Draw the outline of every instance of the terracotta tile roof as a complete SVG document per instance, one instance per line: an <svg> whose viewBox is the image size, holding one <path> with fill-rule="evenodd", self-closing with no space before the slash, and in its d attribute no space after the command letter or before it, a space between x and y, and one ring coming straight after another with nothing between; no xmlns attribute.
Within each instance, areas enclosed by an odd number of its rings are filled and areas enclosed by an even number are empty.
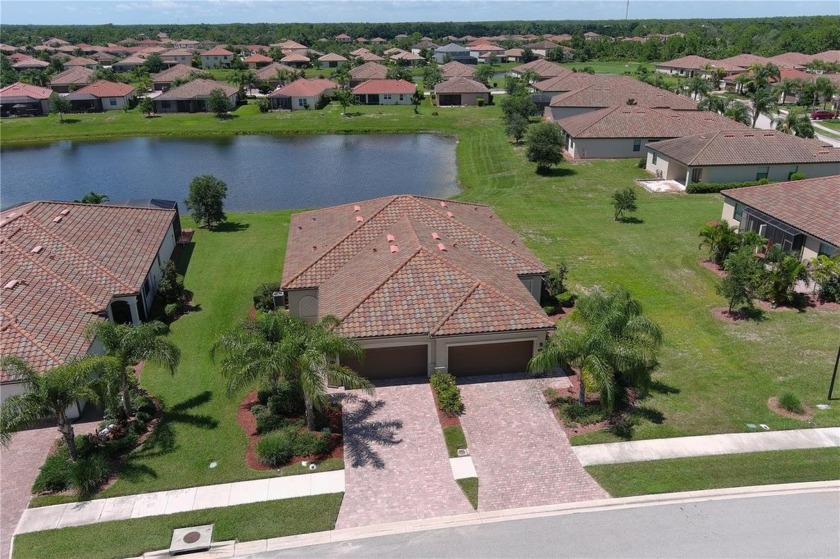
<svg viewBox="0 0 840 559"><path fill-rule="evenodd" d="M595 75L581 72L577 73L569 71L560 75L533 83L532 86L535 90L547 93L573 91L594 84L607 84L618 78L616 76Z"/></svg>
<svg viewBox="0 0 840 559"><path fill-rule="evenodd" d="M234 53L220 46L218 46L201 53L200 52L201 56L232 56Z"/></svg>
<svg viewBox="0 0 840 559"><path fill-rule="evenodd" d="M701 111L677 111L669 109L659 109L624 105L592 111L560 119L555 122L574 138L677 138L693 135L704 131L731 130L739 127L748 128L715 112Z"/></svg>
<svg viewBox="0 0 840 559"><path fill-rule="evenodd" d="M318 58L319 61L326 62L334 61L337 62L347 62L347 58L338 54L334 53L328 53Z"/></svg>
<svg viewBox="0 0 840 559"><path fill-rule="evenodd" d="M416 90L416 84L404 80L390 79L372 79L364 82L353 88L352 93L355 94L413 94Z"/></svg>
<svg viewBox="0 0 840 559"><path fill-rule="evenodd" d="M518 48L511 48L513 49L508 49L504 51L504 56L509 57L518 57L523 56L524 52L524 49Z"/></svg>
<svg viewBox="0 0 840 559"><path fill-rule="evenodd" d="M359 80L384 79L387 74L387 67L374 62L368 62L353 68L349 71L350 79Z"/></svg>
<svg viewBox="0 0 840 559"><path fill-rule="evenodd" d="M683 69L694 70L699 70L705 67L705 66L714 62L713 60L703 57L694 55L690 55L667 61L658 63L655 65L659 67Z"/></svg>
<svg viewBox="0 0 840 559"><path fill-rule="evenodd" d="M0 89L0 99L16 97L26 97L39 100L49 99L53 92L51 89L24 83L17 82Z"/></svg>
<svg viewBox="0 0 840 559"><path fill-rule="evenodd" d="M220 89L229 97L237 93L240 90L236 86L212 80L204 79L196 79L180 86L169 90L154 99L157 100L180 100L202 98L207 98L213 90Z"/></svg>
<svg viewBox="0 0 840 559"><path fill-rule="evenodd" d="M76 66L57 74L53 75L49 83L54 86L59 85L74 85L87 84L94 72L95 71L83 66Z"/></svg>
<svg viewBox="0 0 840 559"><path fill-rule="evenodd" d="M791 226L840 248L840 175L830 176L728 190L722 192L725 198L730 198L786 223Z"/></svg>
<svg viewBox="0 0 840 559"><path fill-rule="evenodd" d="M243 59L243 62L248 63L260 63L265 62L269 63L273 62L273 58L260 54L253 54Z"/></svg>
<svg viewBox="0 0 840 559"><path fill-rule="evenodd" d="M19 283L10 289L3 288L0 303L0 354L21 356L38 370L44 370L86 352L90 344L83 338L84 327L91 322L103 319L108 304L114 296L138 293L175 216L175 210L121 207L54 202L33 202L0 213L0 250L3 260L0 282L4 287L16 279Z"/></svg>
<svg viewBox="0 0 840 559"><path fill-rule="evenodd" d="M481 83L474 80L463 77L456 77L435 85L435 94L460 93L489 93L489 89Z"/></svg>
<svg viewBox="0 0 840 559"><path fill-rule="evenodd" d="M467 65L457 61L452 61L440 66L440 70L445 78L462 77L473 77L476 72L476 68L473 66Z"/></svg>
<svg viewBox="0 0 840 559"><path fill-rule="evenodd" d="M409 62L415 62L420 61L425 59L421 56L410 52L401 52L395 54L390 57L391 60L401 60Z"/></svg>
<svg viewBox="0 0 840 559"><path fill-rule="evenodd" d="M663 141L647 145L649 149L689 166L744 165L799 164L825 162L840 162L840 148L834 148L819 140L803 138L777 131L756 129L744 127L739 129L734 128Z"/></svg>
<svg viewBox="0 0 840 559"><path fill-rule="evenodd" d="M363 54L372 52L369 49L362 47L359 48L354 50L349 53L351 55L355 57L361 56Z"/></svg>
<svg viewBox="0 0 840 559"><path fill-rule="evenodd" d="M99 80L75 91L69 96L86 95L91 95L98 98L109 97L124 97L135 92L134 88L127 84L112 82L105 80Z"/></svg>
<svg viewBox="0 0 840 559"><path fill-rule="evenodd" d="M840 63L840 50L828 50L816 54L812 56L812 60L820 60L824 62L829 62Z"/></svg>
<svg viewBox="0 0 840 559"><path fill-rule="evenodd" d="M64 62L64 67L73 67L98 66L99 62L90 58L80 57L76 57Z"/></svg>
<svg viewBox="0 0 840 559"><path fill-rule="evenodd" d="M182 64L177 64L169 68L151 76L153 83L170 83L180 79L185 79L194 72L198 71L198 69Z"/></svg>
<svg viewBox="0 0 840 559"><path fill-rule="evenodd" d="M311 79L300 78L272 92L268 97L314 97L323 95L328 90L338 88L337 84L329 80L323 79Z"/></svg>
<svg viewBox="0 0 840 559"><path fill-rule="evenodd" d="M667 108L683 110L697 110L697 102L687 97L646 84L628 76L609 76L604 79L599 78L596 82L578 89L557 95L551 98L550 107L611 107L625 105L632 99L637 106L657 108Z"/></svg>
<svg viewBox="0 0 840 559"><path fill-rule="evenodd" d="M296 53L292 53L285 56L279 61L282 63L307 63L311 60L306 56Z"/></svg>
<svg viewBox="0 0 840 559"><path fill-rule="evenodd" d="M529 70L536 72L541 78L546 79L572 73L572 71L557 64L543 59L540 59L517 66L511 69L511 71L520 75Z"/></svg>
<svg viewBox="0 0 840 559"><path fill-rule="evenodd" d="M533 50L548 50L560 48L560 45L550 41L545 40L542 41L526 45L526 48L529 48Z"/></svg>
<svg viewBox="0 0 840 559"><path fill-rule="evenodd" d="M772 61L767 58L751 54L747 54L745 53L719 60L711 61L712 64L721 65L721 67L727 64L744 68L748 68L756 64L766 65Z"/></svg>
<svg viewBox="0 0 840 559"><path fill-rule="evenodd" d="M360 58L365 62L383 62L384 58L375 54L371 52L366 52L358 55L357 57Z"/></svg>
<svg viewBox="0 0 840 559"><path fill-rule="evenodd" d="M45 68L49 66L49 63L35 58L27 57L23 58L12 64L13 68L17 69L40 68Z"/></svg>
<svg viewBox="0 0 840 559"><path fill-rule="evenodd" d="M183 48L174 48L160 53L163 58L181 57L186 56L192 57L195 52L193 49Z"/></svg>
<svg viewBox="0 0 840 559"><path fill-rule="evenodd" d="M343 321L338 331L348 336L365 337L411 334L446 335L541 328L550 328L552 324L518 278L518 274L542 274L546 269L489 207L408 195L387 197L296 214L292 218L282 283L285 288L319 288L319 314L333 314Z"/></svg>
<svg viewBox="0 0 840 559"><path fill-rule="evenodd" d="M784 67L804 67L813 60L813 56L797 52L787 52L769 58L769 60L781 68Z"/></svg>
<svg viewBox="0 0 840 559"><path fill-rule="evenodd" d="M290 72L296 71L295 69L289 66L275 62L256 71L257 78L261 80L268 81L277 79L277 72L282 70Z"/></svg>
<svg viewBox="0 0 840 559"><path fill-rule="evenodd" d="M296 50L305 49L309 48L300 43L291 40L287 40L276 44L273 44L270 46L279 48L281 50Z"/></svg>

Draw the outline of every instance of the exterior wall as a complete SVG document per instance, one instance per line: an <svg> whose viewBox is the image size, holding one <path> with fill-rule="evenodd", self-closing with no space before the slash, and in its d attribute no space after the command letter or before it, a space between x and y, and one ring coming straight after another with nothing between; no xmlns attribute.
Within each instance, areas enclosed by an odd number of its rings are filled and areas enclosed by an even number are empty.
<svg viewBox="0 0 840 559"><path fill-rule="evenodd" d="M102 103L103 111L114 110L120 110L129 104L130 99L133 99L136 95L132 94L124 97L105 97L101 98ZM110 103L113 99L114 104Z"/></svg>
<svg viewBox="0 0 840 559"><path fill-rule="evenodd" d="M379 96L378 105L411 105L411 94L379 94ZM356 95L357 100L360 98L369 98L370 94L363 94L359 95ZM372 104L370 103L366 103L364 99L362 99L360 104ZM386 96L390 96L391 98L387 100Z"/></svg>
<svg viewBox="0 0 840 559"><path fill-rule="evenodd" d="M312 322L316 321L318 317L318 289L295 289L286 291L288 308L290 313L303 319ZM314 298L314 305L312 300Z"/></svg>
<svg viewBox="0 0 840 559"><path fill-rule="evenodd" d="M732 226L736 227L740 229L740 222L734 218L735 208L735 203L732 199L725 198L724 201L722 213L721 218L722 221L727 221L731 227Z"/></svg>
<svg viewBox="0 0 840 559"><path fill-rule="evenodd" d="M149 283L149 291L147 295L144 289L143 300L147 316L151 308L156 295L157 286L162 276L162 267L171 257L177 242L173 223L168 230L165 237L162 242L158 252L150 267L146 279Z"/></svg>
<svg viewBox="0 0 840 559"><path fill-rule="evenodd" d="M819 253L821 241L811 236L806 236L805 242L802 248L802 252L801 257L802 261L808 262L816 257Z"/></svg>
<svg viewBox="0 0 840 559"><path fill-rule="evenodd" d="M630 138L614 139L577 139L569 138L574 141L570 146L569 152L573 157L581 159L604 158L642 158L646 155L645 146L648 140L642 138L639 151L633 151L634 139Z"/></svg>
<svg viewBox="0 0 840 559"><path fill-rule="evenodd" d="M185 99L180 100L174 99L166 99L162 100L158 99L154 99L155 109L155 113L167 113L190 112L206 112L206 98L202 97L197 97L189 100ZM189 103L195 106L202 103L203 107L200 111L191 111L187 110L183 111L179 111L179 103ZM237 97L239 96L235 93L228 98L230 106L235 108L237 104ZM163 103L168 101L169 105L168 107L164 107Z"/></svg>
<svg viewBox="0 0 840 559"><path fill-rule="evenodd" d="M658 176L662 179L671 180L675 180L681 183L685 183L687 175L687 167L675 161L671 161L660 154L657 154L657 161L653 164L653 152L647 153L647 160L646 169L651 175ZM661 171L661 175L657 175L657 171Z"/></svg>
<svg viewBox="0 0 840 559"><path fill-rule="evenodd" d="M524 275L520 276L520 280L539 304L542 292L543 280L543 275Z"/></svg>
<svg viewBox="0 0 840 559"><path fill-rule="evenodd" d="M745 165L741 166L725 166L703 167L700 176L700 182L718 183L751 181L755 180L760 166L756 165ZM769 165L769 173L767 178L772 182L787 181L793 167L798 167L798 171L803 173L810 178L840 174L840 163L812 163L814 164L784 165Z"/></svg>
<svg viewBox="0 0 840 559"><path fill-rule="evenodd" d="M460 95L461 101L459 106L476 106L478 98L484 99L485 104L489 104L489 93L463 93L459 94L442 94L445 95ZM455 105L448 105L451 106L457 106ZM439 99L440 95L437 96Z"/></svg>
<svg viewBox="0 0 840 559"><path fill-rule="evenodd" d="M7 382L0 384L0 406L10 397L16 395L20 395L26 393L25 387L22 383L16 382Z"/></svg>
<svg viewBox="0 0 840 559"><path fill-rule="evenodd" d="M203 56L202 54L201 58L202 66L205 68L220 68L228 66L232 63L233 59L232 55L220 56Z"/></svg>
<svg viewBox="0 0 840 559"><path fill-rule="evenodd" d="M321 68L333 68L345 66L349 63L346 61L320 61L319 64Z"/></svg>
<svg viewBox="0 0 840 559"><path fill-rule="evenodd" d="M446 57L448 54L451 61L458 61L467 64L474 64L476 60L469 51L462 51L460 52L449 53L443 52L434 54L434 58L438 64L443 64Z"/></svg>
<svg viewBox="0 0 840 559"><path fill-rule="evenodd" d="M189 55L172 55L168 56L162 56L162 60L166 63L171 64L182 64L187 66L191 66L193 57Z"/></svg>
<svg viewBox="0 0 840 559"><path fill-rule="evenodd" d="M695 71L690 69L680 68L675 68L663 66L656 66L655 71L662 73L687 77L691 77Z"/></svg>

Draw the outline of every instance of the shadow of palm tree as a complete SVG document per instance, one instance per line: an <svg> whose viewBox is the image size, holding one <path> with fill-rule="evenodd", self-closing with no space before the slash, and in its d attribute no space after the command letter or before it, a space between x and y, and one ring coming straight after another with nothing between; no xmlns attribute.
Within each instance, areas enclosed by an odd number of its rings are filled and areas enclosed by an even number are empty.
<svg viewBox="0 0 840 559"><path fill-rule="evenodd" d="M219 421L208 415L201 415L186 413L191 409L195 408L209 402L212 398L212 392L205 391L180 402L168 409L162 401L163 409L160 422L142 446L133 456L142 457L158 456L171 452L177 448L176 437L173 427L177 422L205 429L215 429L218 425Z"/></svg>
<svg viewBox="0 0 840 559"><path fill-rule="evenodd" d="M349 393L341 398L343 404L353 403L357 405L356 409L344 414L343 422L345 458L349 460L352 467L357 468L370 465L377 469L385 468L385 462L376 450L375 446L394 446L401 443L402 439L397 437L397 431L403 428L403 422L399 420L369 421L371 417L386 405L383 400L372 401Z"/></svg>

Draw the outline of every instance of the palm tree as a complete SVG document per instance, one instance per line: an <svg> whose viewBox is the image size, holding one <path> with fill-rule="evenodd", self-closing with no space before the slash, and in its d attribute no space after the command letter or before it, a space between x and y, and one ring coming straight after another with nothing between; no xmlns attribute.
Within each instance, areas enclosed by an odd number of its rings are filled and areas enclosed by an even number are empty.
<svg viewBox="0 0 840 559"><path fill-rule="evenodd" d="M774 121L777 130L781 131L787 134L793 134L800 137L809 138L815 138L815 133L814 128L808 116L800 109L791 109L788 113L777 117Z"/></svg>
<svg viewBox="0 0 840 559"><path fill-rule="evenodd" d="M253 70L236 70L229 80L229 82L238 85L240 89L240 94L244 94L245 89L250 86L253 86L258 80L256 74Z"/></svg>
<svg viewBox="0 0 840 559"><path fill-rule="evenodd" d="M106 381L110 383L113 392L122 396L122 412L127 416L132 414L131 391L133 380L133 366L142 361L148 361L163 366L173 374L180 360L180 349L169 340L161 337L169 332L168 326L157 320L139 325L118 324L108 321L93 322L86 330L86 337L91 340L96 339L101 343L107 354L119 359L120 366Z"/></svg>
<svg viewBox="0 0 840 559"><path fill-rule="evenodd" d="M775 64L769 63L764 65L756 64L750 67L750 76L751 74L750 86L751 90L755 91L769 87L770 81L774 79L777 80L780 78L780 70Z"/></svg>
<svg viewBox="0 0 840 559"><path fill-rule="evenodd" d="M722 115L725 111L729 100L726 97L718 95L709 95L700 100L698 104L698 109L705 111L715 112Z"/></svg>
<svg viewBox="0 0 840 559"><path fill-rule="evenodd" d="M749 107L736 99L732 98L727 101L726 107L723 112L723 115L735 121L746 125L750 125L752 121L752 116Z"/></svg>
<svg viewBox="0 0 840 559"><path fill-rule="evenodd" d="M838 93L838 88L829 78L822 76L815 80L815 88L817 93L824 103L823 109L826 104L832 100L834 95Z"/></svg>
<svg viewBox="0 0 840 559"><path fill-rule="evenodd" d="M642 313L641 305L622 289L608 293L599 289L588 295L581 297L570 317L559 325L556 332L539 352L528 364L531 371L547 371L559 365L576 367L579 371L580 377L579 401L582 406L585 402L586 390L599 391L602 408L609 412L614 412L618 405L625 404L626 388L636 388L644 390L649 386L651 373L657 364L656 353L662 341L662 333L659 327Z"/></svg>
<svg viewBox="0 0 840 559"><path fill-rule="evenodd" d="M5 374L21 382L26 388L26 393L9 397L0 408L0 442L5 445L11 439L11 434L37 421L54 417L73 461L78 457L73 426L66 413L68 408L80 400L99 401L98 394L93 385L97 378L109 376L114 370L119 368L119 362L112 357L90 356L66 363L41 373L36 372L25 360L12 356L2 356L0 360L0 364Z"/></svg>
<svg viewBox="0 0 840 559"><path fill-rule="evenodd" d="M478 66L475 75L475 79L480 82L486 86L489 86L489 82L493 77L495 73L495 70L493 66L485 63Z"/></svg>
<svg viewBox="0 0 840 559"><path fill-rule="evenodd" d="M754 90L749 97L752 103L752 127L755 128L759 116L763 113L771 114L776 112L777 103L775 95L770 88L765 87Z"/></svg>
<svg viewBox="0 0 840 559"><path fill-rule="evenodd" d="M788 95L797 94L801 91L802 84L799 80L793 79L785 78L775 86L774 90L779 98L780 102L784 103Z"/></svg>
<svg viewBox="0 0 840 559"><path fill-rule="evenodd" d="M335 317L328 316L317 323L308 323L299 318L284 312L262 314L220 338L213 346L213 355L222 354L220 365L221 373L226 378L229 394L258 380L267 383L275 392L280 379L285 380L298 389L305 406L307 425L310 430L315 430L315 409L323 409L328 402L326 384L344 385L346 388L372 390L371 383L349 368L334 363L335 357L346 356L361 357L363 351L356 341L333 333L339 322Z"/></svg>
<svg viewBox="0 0 840 559"><path fill-rule="evenodd" d="M698 75L695 76L691 77L686 84L686 89L690 95L691 98L698 100L703 96L707 96L711 89L709 81Z"/></svg>
<svg viewBox="0 0 840 559"><path fill-rule="evenodd" d="M701 241L698 248L708 247L709 253L709 259L719 266L721 266L729 254L738 248L741 242L741 238L736 230L730 227L726 220L710 224L705 225L701 228L700 235Z"/></svg>
<svg viewBox="0 0 840 559"><path fill-rule="evenodd" d="M798 281L807 281L810 276L808 268L795 254L784 250L778 245L774 245L768 252L764 262L768 264L767 278L765 283L770 302L776 305L792 302L795 286Z"/></svg>

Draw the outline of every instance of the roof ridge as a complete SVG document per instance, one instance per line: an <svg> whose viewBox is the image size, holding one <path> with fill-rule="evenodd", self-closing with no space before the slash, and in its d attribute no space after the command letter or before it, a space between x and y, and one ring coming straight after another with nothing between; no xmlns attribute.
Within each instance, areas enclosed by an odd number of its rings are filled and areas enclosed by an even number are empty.
<svg viewBox="0 0 840 559"><path fill-rule="evenodd" d="M290 285L295 282L298 278L311 269L352 235L371 222L373 218L377 216L394 202L401 195L393 195L390 200L381 208L372 214L371 217L363 221L344 236L337 241L318 258L308 266L304 268L297 274L284 283Z"/></svg>
<svg viewBox="0 0 840 559"><path fill-rule="evenodd" d="M483 283L479 280L475 280L472 286L444 317L437 325L430 330L429 335L430 337L435 335L443 326L461 307L466 301Z"/></svg>
<svg viewBox="0 0 840 559"><path fill-rule="evenodd" d="M68 247L74 252L90 262L97 268L121 285L127 288L129 292L134 292L135 288L123 280L106 267L101 264L93 258L89 256L78 248L71 242L62 239L45 228L27 213L23 214L23 216L50 238L54 241L58 242Z"/></svg>
<svg viewBox="0 0 840 559"><path fill-rule="evenodd" d="M365 297L361 299L359 303L352 308L340 318L341 323L356 310L383 286L389 281L410 262L416 257L418 253L424 250L424 247L421 245L406 260L385 277L383 281L374 286Z"/></svg>
<svg viewBox="0 0 840 559"><path fill-rule="evenodd" d="M7 244L15 251L29 261L30 263L44 271L48 275L52 277L67 288L81 299L85 301L92 307L96 307L96 302L76 288L71 282L67 281L57 273L43 265L31 256L28 252L23 250L8 238L0 239L0 245Z"/></svg>
<svg viewBox="0 0 840 559"><path fill-rule="evenodd" d="M705 149L707 149L711 144L717 137L722 131L718 131L712 134L711 133L708 140L696 153L689 163L689 165L693 164L700 156Z"/></svg>
<svg viewBox="0 0 840 559"><path fill-rule="evenodd" d="M9 327L14 328L18 333L24 337L43 352L58 365L62 364L63 362L60 357L55 354L46 347L32 334L27 330L19 325L14 317L9 312L2 308L0 308L0 312L8 322Z"/></svg>

